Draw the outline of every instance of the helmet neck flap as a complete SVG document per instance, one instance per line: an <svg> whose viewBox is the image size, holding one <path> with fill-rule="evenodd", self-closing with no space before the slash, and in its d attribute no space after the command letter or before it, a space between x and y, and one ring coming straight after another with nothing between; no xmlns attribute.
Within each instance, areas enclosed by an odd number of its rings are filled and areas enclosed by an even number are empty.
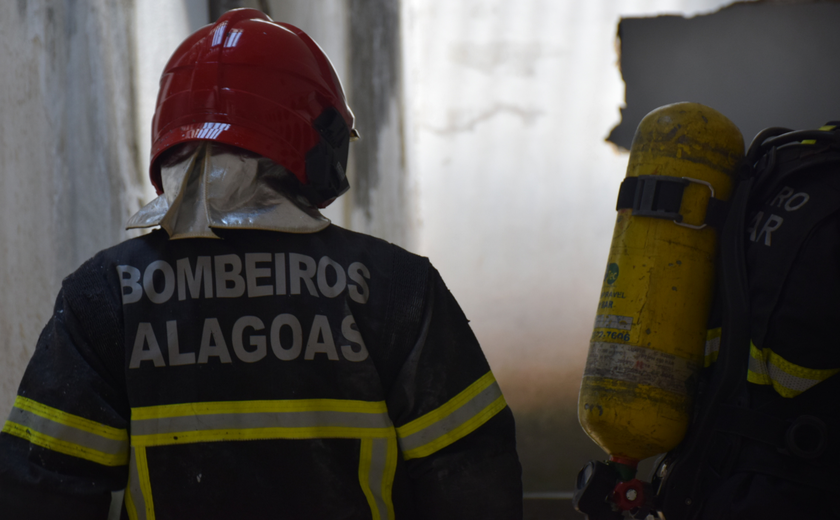
<svg viewBox="0 0 840 520"><path fill-rule="evenodd" d="M297 191L298 181L284 168L265 158L241 149L213 142L195 142L182 144L174 148L160 160L161 179L164 193L142 208L129 220L127 228L145 228L159 225L166 230L171 239L192 238L219 238L213 229L254 229L298 233L313 233L323 229L331 223Z"/></svg>

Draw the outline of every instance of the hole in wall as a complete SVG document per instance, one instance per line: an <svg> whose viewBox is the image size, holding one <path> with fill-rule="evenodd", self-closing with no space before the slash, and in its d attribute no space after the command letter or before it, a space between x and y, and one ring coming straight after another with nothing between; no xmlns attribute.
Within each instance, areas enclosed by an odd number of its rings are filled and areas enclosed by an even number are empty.
<svg viewBox="0 0 840 520"><path fill-rule="evenodd" d="M800 129L817 128L827 121L840 118L840 98L837 94L840 70L836 65L836 56L840 55L840 43L836 30L840 23L840 2L761 1L736 3L710 14L692 17L670 16L621 19L618 28L620 43L620 67L626 87L625 107L621 109L622 119L606 139L623 149L629 149L637 125L646 114L659 106L682 101L693 101L712 107L731 119L741 130L747 143L764 127L779 126Z"/></svg>

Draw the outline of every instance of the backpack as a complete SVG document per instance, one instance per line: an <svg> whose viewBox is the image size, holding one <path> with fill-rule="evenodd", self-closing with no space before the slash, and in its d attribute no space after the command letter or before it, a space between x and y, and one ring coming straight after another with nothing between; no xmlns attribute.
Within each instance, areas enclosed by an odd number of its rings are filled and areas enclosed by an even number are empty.
<svg viewBox="0 0 840 520"><path fill-rule="evenodd" d="M720 236L717 293L710 323L707 360L714 361L704 370L692 422L684 441L657 465L650 490L656 494L648 509L634 512L635 518L644 518L655 509L666 519L739 518L835 517L840 510L831 504L830 490L840 489L840 398L840 377L834 377L840 367L840 329L831 330L834 295L840 293L840 136L839 123L829 123L818 130L793 132L783 128L770 128L760 132L751 145Z"/></svg>

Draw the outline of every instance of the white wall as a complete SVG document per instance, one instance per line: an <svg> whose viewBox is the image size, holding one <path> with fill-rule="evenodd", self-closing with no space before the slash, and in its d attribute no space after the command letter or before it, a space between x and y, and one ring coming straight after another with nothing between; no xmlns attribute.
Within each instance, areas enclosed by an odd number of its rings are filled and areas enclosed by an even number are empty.
<svg viewBox="0 0 840 520"><path fill-rule="evenodd" d="M498 0L404 0L405 78L409 131L410 168L419 192L420 252L430 256L465 309L493 361L501 367L515 367L532 372L580 365L585 355L615 216L617 188L625 173L627 158L603 140L618 120L624 92L616 56L616 28L620 17L670 12L687 13L712 9L726 3L720 0L637 2L532 0L524 3Z"/></svg>
<svg viewBox="0 0 840 520"><path fill-rule="evenodd" d="M388 58L400 54L399 42L380 41L394 35L387 26L390 20L386 9L397 10L398 0L271 0L267 2L273 20L290 23L304 30L321 46L332 62L342 82L362 136L361 141L351 144L348 171L351 190L322 212L337 225L377 236L410 249L415 245L416 231L414 227L415 197L408 179L404 155L403 108L398 69L391 78ZM257 7L261 2L249 0L241 2L243 6ZM359 170L368 164L367 172Z"/></svg>
<svg viewBox="0 0 840 520"><path fill-rule="evenodd" d="M147 179L151 146L151 124L154 114L160 78L166 63L182 41L195 31L209 22L209 16L207 0L136 0L133 21L134 49L133 56L135 71L135 91L137 142L139 153L139 170ZM154 189L148 181L144 185L144 202L149 202L156 196Z"/></svg>
<svg viewBox="0 0 840 520"><path fill-rule="evenodd" d="M300 28L317 42L330 59L347 93L348 89L347 46L348 41L347 30L347 0L270 0L269 4L271 17L278 22L290 23ZM337 225L347 228L352 217L352 204L348 204L349 197L345 194L321 212Z"/></svg>
<svg viewBox="0 0 840 520"><path fill-rule="evenodd" d="M533 0L514 2L499 0L404 0L402 17L408 165L417 198L418 252L429 256L464 309L516 416L527 492L571 489L576 472L587 458L598 456L599 450L583 436L576 419L577 392L586 355L615 218L615 200L629 158L604 140L619 119L625 89L617 65L616 34L619 17L707 12L727 3L721 0L612 1Z"/></svg>
<svg viewBox="0 0 840 520"><path fill-rule="evenodd" d="M139 207L141 195L134 127L130 53L131 16L130 1L96 0L58 2L47 0L20 0L0 3L0 135L0 288L0 404L0 416L8 415L20 379L43 326L48 322L62 278L99 250L122 240L126 236L122 228L127 217Z"/></svg>

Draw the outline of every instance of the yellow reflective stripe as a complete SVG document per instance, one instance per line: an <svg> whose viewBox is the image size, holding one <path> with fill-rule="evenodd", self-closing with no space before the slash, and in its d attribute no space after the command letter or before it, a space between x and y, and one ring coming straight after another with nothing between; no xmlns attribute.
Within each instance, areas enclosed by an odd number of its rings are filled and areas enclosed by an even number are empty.
<svg viewBox="0 0 840 520"><path fill-rule="evenodd" d="M145 451L147 447L205 442L283 439L313 439L336 438L361 439L359 478L364 492L375 518L382 520L393 520L393 506L391 496L398 451L395 430L388 415L386 403L335 399L312 399L308 400L258 401L233 401L152 406L132 409L131 438L132 450L136 450L132 462L129 488L132 506L136 512L137 520L153 518L151 496Z"/></svg>
<svg viewBox="0 0 840 520"><path fill-rule="evenodd" d="M33 444L53 451L109 466L118 466L125 465L127 461L125 453L110 454L84 446L56 438L39 432L31 428L7 420L2 431L3 432L21 438Z"/></svg>
<svg viewBox="0 0 840 520"><path fill-rule="evenodd" d="M372 513L373 520L379 520L378 508L370 484L369 486L372 455L372 449L373 443L372 439L363 439L361 442L360 452L359 475L359 479L362 490L366 498Z"/></svg>
<svg viewBox="0 0 840 520"><path fill-rule="evenodd" d="M488 372L446 403L438 408L402 426L397 428L397 432L400 437L406 437L426 428L444 418L468 402L496 381L492 372Z"/></svg>
<svg viewBox="0 0 840 520"><path fill-rule="evenodd" d="M404 450L403 455L404 459L418 458L427 456L447 446L464 437L474 431L507 406L503 396L499 396L496 400L485 408L478 414L468 421L444 435L429 443L414 449Z"/></svg>
<svg viewBox="0 0 840 520"><path fill-rule="evenodd" d="M748 368L747 380L752 383L762 385L770 385L772 382L767 371L767 366L763 351L756 346L751 341L750 348L750 360Z"/></svg>
<svg viewBox="0 0 840 520"><path fill-rule="evenodd" d="M385 470L382 481L382 495L385 500L389 519L395 519L394 507L392 499L393 483L397 466L398 448L396 435L392 435L387 438L387 449Z"/></svg>
<svg viewBox="0 0 840 520"><path fill-rule="evenodd" d="M395 436L392 435L385 439L362 439L360 448L359 481L366 498L372 514L372 520L394 520L394 510L392 498L393 483L397 462L397 442Z"/></svg>
<svg viewBox="0 0 840 520"><path fill-rule="evenodd" d="M178 432L132 436L132 445L144 447L205 442L286 439L343 438L384 438L393 432L393 428L353 428L324 426L316 427L284 428L285 427L263 428L229 429Z"/></svg>
<svg viewBox="0 0 840 520"><path fill-rule="evenodd" d="M782 396L788 398L794 397L839 372L840 369L812 369L793 364L774 352L770 349L761 349L751 343L750 356L751 357L747 377L749 382L761 385L772 385L775 391Z"/></svg>
<svg viewBox="0 0 840 520"><path fill-rule="evenodd" d="M26 397L18 396L3 431L50 450L109 466L119 466L128 463L128 435L127 430L112 427L44 405Z"/></svg>
<svg viewBox="0 0 840 520"><path fill-rule="evenodd" d="M139 483L145 505L145 520L154 520L155 516L151 485L145 448L141 447L135 447L135 461L139 478Z"/></svg>
<svg viewBox="0 0 840 520"><path fill-rule="evenodd" d="M396 429L404 459L425 457L455 442L475 430L507 406L492 372L488 372L456 396L438 408L407 424Z"/></svg>
<svg viewBox="0 0 840 520"><path fill-rule="evenodd" d="M14 403L14 407L27 411L60 424L90 433L108 439L122 441L128 439L128 435L126 430L112 427L75 415L64 412L37 402L22 396L18 396Z"/></svg>
<svg viewBox="0 0 840 520"><path fill-rule="evenodd" d="M749 368L748 372L747 379L750 383L761 385L771 385L772 381L768 374L755 372Z"/></svg>
<svg viewBox="0 0 840 520"><path fill-rule="evenodd" d="M387 413L386 403L382 401L377 402L331 399L303 399L299 400L255 401L233 401L177 404L132 408L132 420L142 420L213 414L252 413L277 413L303 411L330 411L360 413Z"/></svg>
<svg viewBox="0 0 840 520"><path fill-rule="evenodd" d="M136 507L132 498L131 492L128 486L125 491L124 498L127 514L130 520L139 520Z"/></svg>
<svg viewBox="0 0 840 520"><path fill-rule="evenodd" d="M786 360L779 355L773 352L769 349L765 349L769 354L769 363L774 366L778 367L786 373L800 378L821 381L826 379L837 373L840 369L811 369L796 365Z"/></svg>
<svg viewBox="0 0 840 520"><path fill-rule="evenodd" d="M708 367L717 361L719 353L722 329L720 327L707 330L707 336L705 344L704 363L704 367Z"/></svg>
<svg viewBox="0 0 840 520"><path fill-rule="evenodd" d="M132 409L132 444L139 446L154 446L203 442L272 439L354 438L384 438L393 434L393 426L388 415L386 402L376 402L330 399L307 400L241 401L178 404L137 408Z"/></svg>

